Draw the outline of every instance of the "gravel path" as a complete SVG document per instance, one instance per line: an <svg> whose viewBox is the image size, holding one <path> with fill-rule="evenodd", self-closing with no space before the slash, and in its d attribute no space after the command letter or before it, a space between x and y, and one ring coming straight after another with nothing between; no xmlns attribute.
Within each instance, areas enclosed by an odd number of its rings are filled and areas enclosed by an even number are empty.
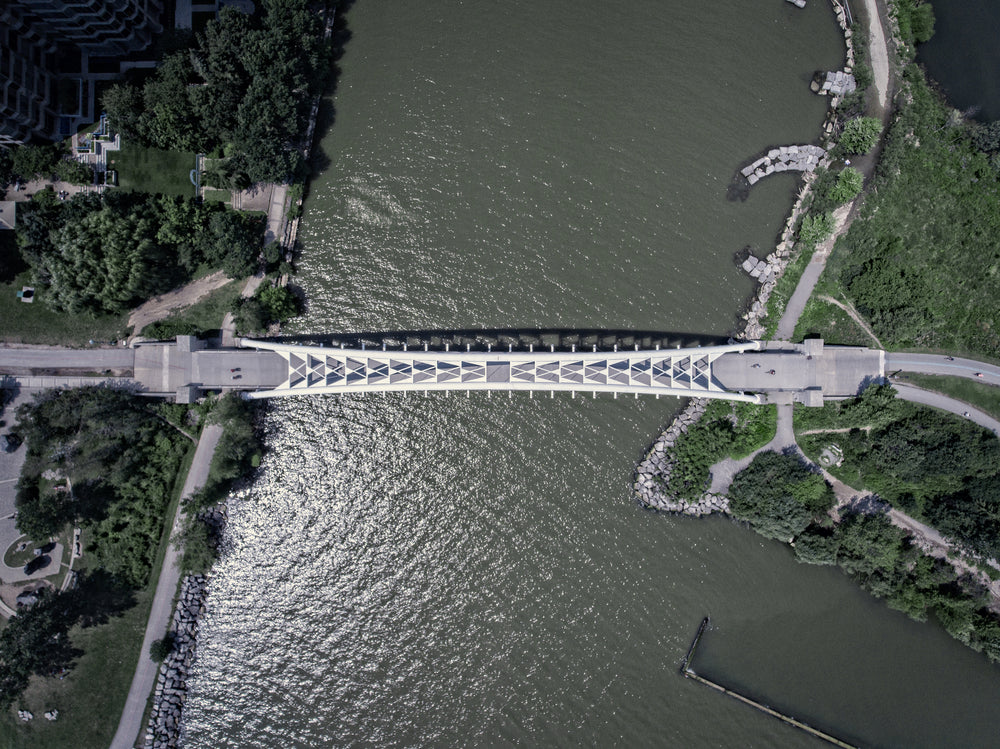
<svg viewBox="0 0 1000 749"><path fill-rule="evenodd" d="M226 285L230 280L223 271L218 271L172 291L152 299L137 307L130 315L128 323L134 329L131 338L138 336L144 327L157 321L165 318L175 311L190 306L203 298L213 291Z"/></svg>

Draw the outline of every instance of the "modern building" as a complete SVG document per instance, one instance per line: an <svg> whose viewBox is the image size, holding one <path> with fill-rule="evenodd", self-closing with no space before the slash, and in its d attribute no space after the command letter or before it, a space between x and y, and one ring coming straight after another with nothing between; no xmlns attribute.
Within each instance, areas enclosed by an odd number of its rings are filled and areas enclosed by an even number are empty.
<svg viewBox="0 0 1000 749"><path fill-rule="evenodd" d="M54 139L66 134L75 119L94 119L94 79L116 77L119 70L107 71L107 63L146 48L162 28L163 0L3 0L0 4L0 147L33 139ZM93 62L97 62L101 72L91 71Z"/></svg>

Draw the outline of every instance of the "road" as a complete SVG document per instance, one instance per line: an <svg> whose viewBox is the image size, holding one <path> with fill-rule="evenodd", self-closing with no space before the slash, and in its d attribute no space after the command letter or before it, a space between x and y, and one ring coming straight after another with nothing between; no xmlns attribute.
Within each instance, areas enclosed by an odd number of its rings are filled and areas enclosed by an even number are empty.
<svg viewBox="0 0 1000 749"><path fill-rule="evenodd" d="M912 402L941 409L964 417L1000 436L1000 422L985 412L961 401L936 392L894 382L893 386L896 390L899 398Z"/></svg>
<svg viewBox="0 0 1000 749"><path fill-rule="evenodd" d="M983 383L1000 386L1000 366L985 363L971 359L949 357L941 355L906 353L886 353L885 369L887 375L898 371L961 377Z"/></svg>
<svg viewBox="0 0 1000 749"><path fill-rule="evenodd" d="M159 666L147 656L152 642L163 637L167 630L173 610L173 602L181 575L179 568L179 552L171 542L164 558L134 676L117 730L110 749L131 749L143 727L142 720L148 698L153 689ZM223 430L220 425L208 425L203 431L183 488L182 501L193 494L205 484L216 447ZM182 507L179 503L172 525L171 538L178 531L183 520Z"/></svg>
<svg viewBox="0 0 1000 749"><path fill-rule="evenodd" d="M105 370L133 369L134 351L129 348L105 348L79 349L0 347L0 372L11 374L28 374L27 369L53 369L70 368L101 372Z"/></svg>

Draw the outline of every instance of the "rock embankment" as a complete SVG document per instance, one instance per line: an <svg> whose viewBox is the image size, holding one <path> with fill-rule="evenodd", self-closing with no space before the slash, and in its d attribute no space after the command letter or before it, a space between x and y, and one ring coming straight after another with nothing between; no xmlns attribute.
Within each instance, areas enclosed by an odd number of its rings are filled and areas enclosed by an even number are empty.
<svg viewBox="0 0 1000 749"><path fill-rule="evenodd" d="M818 74L811 85L811 89L816 93L823 95L828 95L837 97L841 97L855 91L857 87L856 81L852 73L841 71Z"/></svg>
<svg viewBox="0 0 1000 749"><path fill-rule="evenodd" d="M707 405L706 400L692 400L653 444L643 461L637 466L634 490L640 503L654 509L697 516L718 512L728 513L728 497L705 493L697 502L690 502L671 495L669 488L673 464L666 451L676 442L679 435L686 432L703 414ZM804 184L793 206L774 251L761 260L751 255L744 260L743 268L761 283L744 316L742 329L735 337L745 340L758 340L765 337L766 329L762 321L767 313L767 304L779 278L789 263L795 243L796 229L811 191L814 168L824 166L826 151L818 146L795 147L795 162L799 159L799 149L808 149L807 154L817 155L816 162L804 175ZM775 172L774 160L786 164L782 171L787 171L792 146L772 150L742 170L742 175L751 186L762 177ZM831 0L847 46L845 73L851 73L854 65L854 53L852 35L845 12L837 0ZM828 138L833 134L837 121L836 108L841 98L834 94L830 100L830 112L823 127L823 135ZM762 167L763 174L757 174Z"/></svg>
<svg viewBox="0 0 1000 749"><path fill-rule="evenodd" d="M154 696L152 711L144 742L145 749L172 749L178 746L182 713L187 694L187 682L196 649L199 617L204 611L204 602L207 589L207 581L204 575L189 575L182 582L181 591L169 631L174 637L174 649L161 665Z"/></svg>
<svg viewBox="0 0 1000 749"><path fill-rule="evenodd" d="M652 446L644 459L638 466L634 488L639 501L645 506L662 511L683 513L687 515L698 516L728 510L728 499L722 496L706 494L694 503L670 493L669 483L673 468L673 461L668 452L680 435L686 432L703 414L708 404L708 399L692 399Z"/></svg>
<svg viewBox="0 0 1000 749"><path fill-rule="evenodd" d="M788 171L812 172L819 164L826 154L825 150L819 146L809 145L791 145L772 149L765 155L759 158L741 170L741 174L751 186L761 179L774 173L780 173Z"/></svg>

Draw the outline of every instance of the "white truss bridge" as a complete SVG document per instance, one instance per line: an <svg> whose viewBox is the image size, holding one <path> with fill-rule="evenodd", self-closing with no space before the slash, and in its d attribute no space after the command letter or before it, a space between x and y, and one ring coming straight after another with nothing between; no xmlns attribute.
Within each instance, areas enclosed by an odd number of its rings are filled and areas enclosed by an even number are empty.
<svg viewBox="0 0 1000 749"><path fill-rule="evenodd" d="M720 346L677 349L602 351L563 351L543 350L498 351L349 349L297 345L242 339L239 346L276 353L287 362L287 379L271 388L247 392L247 397L255 399L294 395L406 391L495 390L518 391L559 391L712 398L759 403L762 399L758 394L728 391L713 374L713 363L722 356L761 350L762 344L756 341Z"/></svg>

